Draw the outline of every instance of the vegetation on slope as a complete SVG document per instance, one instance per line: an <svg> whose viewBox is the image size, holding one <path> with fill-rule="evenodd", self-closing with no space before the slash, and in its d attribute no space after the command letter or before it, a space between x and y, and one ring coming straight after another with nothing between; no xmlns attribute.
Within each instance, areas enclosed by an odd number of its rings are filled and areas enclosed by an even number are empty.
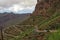
<svg viewBox="0 0 60 40"><path fill-rule="evenodd" d="M60 40L60 30L56 31L58 32L51 33L46 36L47 37L46 40Z"/></svg>
<svg viewBox="0 0 60 40"><path fill-rule="evenodd" d="M60 0L49 0L50 3L48 4L48 2L46 2L46 0L44 0L44 2L39 2L39 3L37 3L35 11L33 12L32 16L28 19L21 23L21 24L18 24L11 27L7 28L4 30L4 33L7 33L5 34L5 37L4 37L6 40L54 40L56 36L56 40L59 40L59 38L58 37L57 34L60 36L60 33L54 33L54 32L51 33L51 32L47 32L45 33L45 32L42 33L42 32L38 32L36 31L36 27L35 26L37 26L38 29L37 30L39 29L39 31L40 31L40 28L41 30L45 30L48 29L48 30L51 30L52 29L52 30L57 30L57 29L60 29L60 6L59 5L60 5ZM50 5L49 7L46 6ZM41 8L41 5L42 5L42 8ZM57 29L55 29L55 26ZM45 37L45 34L47 37ZM47 36L46 34L48 34ZM38 14L36 15L36 14ZM8 34L6 35L6 34ZM53 38L54 37L54 39ZM47 8L46 7L47 7ZM50 34L50 35L49 35ZM12 36L11 35L12 35ZM49 36L49 37L48 37ZM54 37L55 36L55 37ZM48 37L48 38L47 38ZM51 38L51 39L50 39Z"/></svg>

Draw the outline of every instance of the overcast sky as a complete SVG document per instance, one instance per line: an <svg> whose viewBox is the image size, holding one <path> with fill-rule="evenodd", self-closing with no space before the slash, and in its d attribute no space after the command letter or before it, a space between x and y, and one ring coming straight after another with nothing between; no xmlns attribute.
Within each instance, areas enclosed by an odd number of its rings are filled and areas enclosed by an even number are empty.
<svg viewBox="0 0 60 40"><path fill-rule="evenodd" d="M22 13L32 12L34 9L37 2L36 0L0 0L0 12L6 12L4 11L8 12L12 12L10 11L15 12L19 13L17 12Z"/></svg>

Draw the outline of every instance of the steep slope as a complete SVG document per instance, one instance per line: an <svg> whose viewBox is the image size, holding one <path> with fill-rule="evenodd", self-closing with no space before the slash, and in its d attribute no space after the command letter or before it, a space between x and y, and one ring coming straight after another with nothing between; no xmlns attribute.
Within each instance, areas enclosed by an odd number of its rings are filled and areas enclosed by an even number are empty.
<svg viewBox="0 0 60 40"><path fill-rule="evenodd" d="M60 0L40 0L42 1L38 1L36 7L34 11L31 15L32 16L23 22L16 25L14 25L11 27L5 29L4 31L5 35L4 33L5 36L5 39L10 40L46 40L45 34L46 36L48 34L49 30L57 30L59 28L60 30ZM45 30L46 32L47 33L37 32L37 30L42 31L40 30ZM14 28L14 29L13 30L13 28ZM14 31L14 32L13 33L13 31Z"/></svg>
<svg viewBox="0 0 60 40"><path fill-rule="evenodd" d="M59 20L60 16L60 10L59 12L60 8L60 5L59 7L60 3L59 1L60 1L60 0L41 0L43 1L40 1L37 3L35 11L33 12L34 18L33 17L34 21L34 25L38 25L36 26L39 27L41 30L41 27L45 29L46 26L48 26L49 21L51 25L52 22L56 22L54 21L51 22L51 20L56 20L56 16ZM42 27L43 24L44 27ZM59 16L59 17L58 18L58 16Z"/></svg>

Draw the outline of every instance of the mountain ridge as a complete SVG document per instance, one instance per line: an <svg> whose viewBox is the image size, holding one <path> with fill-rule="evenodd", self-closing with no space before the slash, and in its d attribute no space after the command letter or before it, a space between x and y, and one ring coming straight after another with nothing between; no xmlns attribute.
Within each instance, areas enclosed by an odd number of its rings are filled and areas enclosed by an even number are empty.
<svg viewBox="0 0 60 40"><path fill-rule="evenodd" d="M21 22L25 20L30 17L30 14L20 14L8 13L3 13L1 14L0 15L0 24L5 25L7 25L15 22L16 20L16 22L20 21Z"/></svg>

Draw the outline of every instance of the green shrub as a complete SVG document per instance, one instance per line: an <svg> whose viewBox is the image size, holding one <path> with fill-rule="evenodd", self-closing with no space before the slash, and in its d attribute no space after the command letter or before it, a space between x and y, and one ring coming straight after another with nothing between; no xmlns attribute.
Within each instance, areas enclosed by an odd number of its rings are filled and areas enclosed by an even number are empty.
<svg viewBox="0 0 60 40"><path fill-rule="evenodd" d="M49 34L46 40L60 40L60 30L57 32Z"/></svg>

